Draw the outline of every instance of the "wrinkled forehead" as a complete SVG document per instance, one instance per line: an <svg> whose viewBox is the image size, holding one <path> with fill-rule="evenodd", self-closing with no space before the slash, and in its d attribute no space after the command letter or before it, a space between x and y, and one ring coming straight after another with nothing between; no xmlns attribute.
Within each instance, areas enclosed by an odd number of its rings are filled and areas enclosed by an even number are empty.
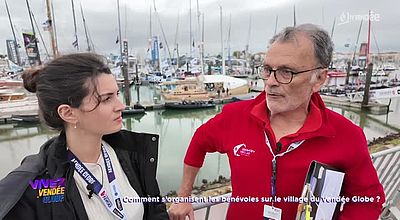
<svg viewBox="0 0 400 220"><path fill-rule="evenodd" d="M313 47L312 43L310 39L303 35L297 35L289 39L281 40L278 38L275 42L271 44L267 52L264 59L264 65L274 66L278 67L282 66L297 67L307 67L318 64L315 56Z"/></svg>

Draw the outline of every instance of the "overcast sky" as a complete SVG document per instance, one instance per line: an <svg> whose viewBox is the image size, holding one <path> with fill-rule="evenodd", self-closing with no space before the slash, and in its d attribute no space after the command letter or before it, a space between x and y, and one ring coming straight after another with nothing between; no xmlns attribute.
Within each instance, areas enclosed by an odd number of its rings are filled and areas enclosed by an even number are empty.
<svg viewBox="0 0 400 220"><path fill-rule="evenodd" d="M400 51L400 0L249 0L199 0L199 11L204 14L204 33L206 54L215 54L221 51L220 28L220 13L219 6L222 6L223 16L223 36L226 46L228 38L229 22L231 16L230 51L244 50L248 40L250 52L256 52L265 51L268 40L274 35L276 17L278 17L278 31L284 27L293 25L293 9L295 5L297 24L306 23L316 23L331 32L335 17L336 22L333 39L337 51L346 52L351 50L343 45L348 44L354 47L360 23L368 14L368 10L372 10L372 18L371 51ZM76 14L79 42L81 49L87 48L81 15L79 7L82 4L87 25L97 52L103 54L118 53L119 45L115 43L118 33L117 0L74 0ZM158 16L153 11L152 18L152 27L153 35L158 35L162 38L159 18L165 33L171 52L176 41L179 45L180 54L189 53L190 36L189 7L190 0L155 0ZM153 5L152 0L120 0L122 38L128 38L131 53L138 52L143 55L146 50L150 33L150 9ZM68 53L76 51L72 45L74 34L71 0L53 0L56 27L60 53ZM31 29L25 0L7 0L18 41L22 39L22 32ZM0 53L6 53L5 39L13 39L4 1L0 5ZM46 0L30 0L31 8L39 26L47 20L46 13ZM197 10L197 4L196 0L191 0L192 16L192 35L195 41L199 41ZM367 21L363 21L360 42L367 42ZM40 27L47 47L50 51L49 34ZM251 21L250 36L249 31L250 17ZM42 42L39 47L44 51Z"/></svg>

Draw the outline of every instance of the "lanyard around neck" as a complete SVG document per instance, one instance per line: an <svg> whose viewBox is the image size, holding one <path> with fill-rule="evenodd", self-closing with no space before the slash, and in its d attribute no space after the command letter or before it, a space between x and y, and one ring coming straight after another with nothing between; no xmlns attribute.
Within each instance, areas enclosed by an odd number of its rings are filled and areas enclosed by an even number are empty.
<svg viewBox="0 0 400 220"><path fill-rule="evenodd" d="M272 147L269 140L267 135L265 131L264 130L265 137L265 141L273 157L273 161L274 159L275 161L276 157L281 157L290 152L298 148L305 140L298 141L291 144L290 145L286 151L282 153L278 154L275 155L272 149Z"/></svg>
<svg viewBox="0 0 400 220"><path fill-rule="evenodd" d="M127 219L122 204L121 195L117 183L112 165L111 159L107 151L103 145L101 146L102 154L103 158L106 169L108 180L112 191L112 195L113 201L111 200L106 191L105 188L89 170L72 152L68 150L68 159L74 164L74 168L76 172L80 175L87 184L93 186L93 192L98 195L105 206L111 213L119 219Z"/></svg>
<svg viewBox="0 0 400 220"><path fill-rule="evenodd" d="M269 140L267 135L265 131L264 130L265 137L265 141L273 157L272 161L272 166L271 185L271 196L274 197L276 196L276 176L277 166L276 159L277 157L281 157L290 152L298 148L305 140L298 141L291 144L285 152L278 154L275 155L273 151Z"/></svg>

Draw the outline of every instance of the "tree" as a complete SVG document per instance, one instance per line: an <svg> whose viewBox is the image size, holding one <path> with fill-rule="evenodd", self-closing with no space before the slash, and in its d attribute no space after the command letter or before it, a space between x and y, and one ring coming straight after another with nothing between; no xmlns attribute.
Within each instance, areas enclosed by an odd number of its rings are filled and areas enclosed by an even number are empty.
<svg viewBox="0 0 400 220"><path fill-rule="evenodd" d="M237 58L238 60L241 56L241 51L234 51L233 53L233 57Z"/></svg>

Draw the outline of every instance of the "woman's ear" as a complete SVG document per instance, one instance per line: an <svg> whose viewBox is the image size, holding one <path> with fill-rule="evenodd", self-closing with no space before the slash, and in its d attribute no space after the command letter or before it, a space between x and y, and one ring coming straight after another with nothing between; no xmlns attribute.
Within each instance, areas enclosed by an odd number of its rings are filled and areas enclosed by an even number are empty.
<svg viewBox="0 0 400 220"><path fill-rule="evenodd" d="M61 119L62 119L66 122L73 124L76 124L78 120L78 119L75 113L75 109L74 109L70 106L66 104L62 104L57 108L57 112Z"/></svg>

